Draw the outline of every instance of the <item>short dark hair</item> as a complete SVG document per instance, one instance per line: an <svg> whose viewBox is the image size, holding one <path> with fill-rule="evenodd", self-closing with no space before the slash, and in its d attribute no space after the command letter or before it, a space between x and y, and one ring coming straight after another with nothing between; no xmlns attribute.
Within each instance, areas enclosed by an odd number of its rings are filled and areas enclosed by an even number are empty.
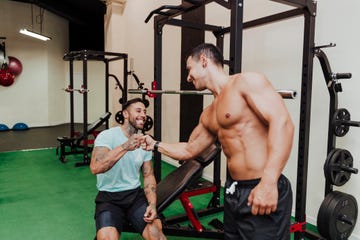
<svg viewBox="0 0 360 240"><path fill-rule="evenodd" d="M123 111L131 105L135 103L140 102L144 104L145 105L144 101L140 98L134 98L132 99L131 99L126 102L122 105L122 109Z"/></svg>
<svg viewBox="0 0 360 240"><path fill-rule="evenodd" d="M208 43L202 43L191 50L189 54L188 53L187 58L190 57L194 58L199 61L201 53L207 55L205 56L211 59L215 64L220 65L223 67L224 65L224 60L223 55L219 48L216 46L212 44Z"/></svg>

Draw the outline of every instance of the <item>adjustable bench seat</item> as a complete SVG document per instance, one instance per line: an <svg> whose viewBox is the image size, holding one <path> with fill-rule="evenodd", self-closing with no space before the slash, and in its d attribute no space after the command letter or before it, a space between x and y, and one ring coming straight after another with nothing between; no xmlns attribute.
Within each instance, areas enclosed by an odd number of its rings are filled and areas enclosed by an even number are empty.
<svg viewBox="0 0 360 240"><path fill-rule="evenodd" d="M221 149L220 147L214 144L199 156L194 159L186 161L157 184L157 211L160 213L182 194L188 187L201 177L204 168L211 163L220 151Z"/></svg>

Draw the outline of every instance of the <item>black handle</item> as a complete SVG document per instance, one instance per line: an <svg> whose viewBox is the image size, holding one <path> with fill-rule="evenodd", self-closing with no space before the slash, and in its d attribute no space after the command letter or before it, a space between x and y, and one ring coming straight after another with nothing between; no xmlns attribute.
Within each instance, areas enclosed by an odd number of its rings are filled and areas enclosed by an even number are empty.
<svg viewBox="0 0 360 240"><path fill-rule="evenodd" d="M335 79L350 79L352 76L352 74L350 73L335 73L334 76Z"/></svg>

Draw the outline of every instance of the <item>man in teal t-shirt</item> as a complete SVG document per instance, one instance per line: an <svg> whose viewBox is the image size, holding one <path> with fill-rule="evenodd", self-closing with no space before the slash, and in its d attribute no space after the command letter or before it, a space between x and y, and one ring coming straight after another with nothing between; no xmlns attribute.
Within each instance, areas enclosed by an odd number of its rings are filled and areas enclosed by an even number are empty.
<svg viewBox="0 0 360 240"><path fill-rule="evenodd" d="M121 234L124 222L128 222L142 235L144 239L166 239L162 232L161 220L157 219L156 202L156 181L153 172L151 160L152 156L151 152L139 148L141 135L137 132L142 129L146 120L146 109L144 104L140 98L136 98L124 103L122 112L124 117L124 122L122 125L105 130L100 133L95 140L90 166L91 172L97 176L97 187L99 191L95 200L96 205L95 216L97 235L97 240L106 239L119 239ZM140 175L140 170L142 170L144 182L144 188L141 188Z"/></svg>

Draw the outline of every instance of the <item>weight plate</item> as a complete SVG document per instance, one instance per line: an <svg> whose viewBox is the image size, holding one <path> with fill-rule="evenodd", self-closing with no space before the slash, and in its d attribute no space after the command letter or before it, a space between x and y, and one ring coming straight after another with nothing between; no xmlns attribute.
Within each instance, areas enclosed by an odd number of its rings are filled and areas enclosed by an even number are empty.
<svg viewBox="0 0 360 240"><path fill-rule="evenodd" d="M143 129L143 131L148 131L152 128L153 124L153 121L151 117L147 115L147 116Z"/></svg>
<svg viewBox="0 0 360 240"><path fill-rule="evenodd" d="M122 111L118 111L115 116L115 119L117 123L122 124L123 124L124 120L124 115L123 117Z"/></svg>
<svg viewBox="0 0 360 240"><path fill-rule="evenodd" d="M330 216L329 211L326 210L329 208L329 205L333 198L337 196L340 193L337 191L333 191L326 195L326 196L322 203L318 212L317 221L317 227L319 232L322 236L327 237L330 230L329 229L329 224L328 220Z"/></svg>
<svg viewBox="0 0 360 240"><path fill-rule="evenodd" d="M333 149L329 154L324 165L324 171L326 179L330 181L332 185L341 186L343 185L350 179L351 173L349 169L353 167L353 158L350 152L344 149Z"/></svg>
<svg viewBox="0 0 360 240"><path fill-rule="evenodd" d="M329 163L332 161L329 159L332 159L333 154L339 149L335 148L331 150L328 154L324 164L323 171L324 169L324 174L326 179L330 180L331 177L329 173L330 172L329 169Z"/></svg>
<svg viewBox="0 0 360 240"><path fill-rule="evenodd" d="M344 108L339 108L341 109L337 109L334 114L332 123L333 123L334 130L334 134L339 137L342 137L346 135L349 130L349 126L347 126L340 123L343 121L350 121L351 117L349 112L348 110Z"/></svg>
<svg viewBox="0 0 360 240"><path fill-rule="evenodd" d="M329 240L343 240L348 239L352 232L355 226L357 218L358 213L358 209L356 199L352 195L344 193L337 191L333 191L327 195L322 204L319 210L318 219L318 230L320 234L324 237Z"/></svg>

